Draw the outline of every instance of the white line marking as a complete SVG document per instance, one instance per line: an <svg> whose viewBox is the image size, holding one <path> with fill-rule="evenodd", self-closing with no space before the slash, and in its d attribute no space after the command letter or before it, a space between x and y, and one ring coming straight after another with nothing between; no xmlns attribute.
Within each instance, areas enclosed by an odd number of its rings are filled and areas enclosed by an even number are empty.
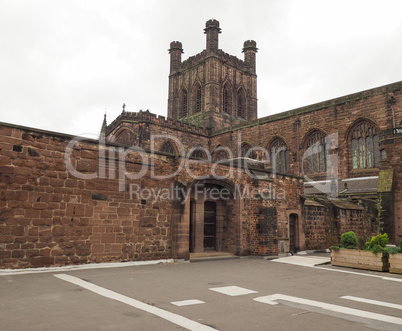
<svg viewBox="0 0 402 331"><path fill-rule="evenodd" d="M111 299L124 303L133 307L144 311L157 316L173 323L189 330L217 330L210 327L191 320L187 318L177 314L172 313L168 311L158 308L134 299L104 288L91 283L80 279L76 277L65 274L55 274L54 276L60 279L82 287L95 293L105 297Z"/></svg>
<svg viewBox="0 0 402 331"><path fill-rule="evenodd" d="M402 305L398 304L391 303L387 302L380 301L369 299L352 296L343 296L339 298L355 301L375 305L381 306L398 309L402 309Z"/></svg>
<svg viewBox="0 0 402 331"><path fill-rule="evenodd" d="M120 262L98 263L87 264L79 265L75 265L56 267L41 267L37 268L15 269L10 269L0 270L0 276L4 276L24 274L40 273L68 271L73 270L97 269L104 268L108 268L127 267L134 266L153 265L163 263L172 263L175 261L172 259L166 259L164 260L136 261Z"/></svg>
<svg viewBox="0 0 402 331"><path fill-rule="evenodd" d="M204 304L205 302L200 300L194 299L190 300L187 300L171 302L171 304L178 306L186 306L191 305Z"/></svg>
<svg viewBox="0 0 402 331"><path fill-rule="evenodd" d="M373 277L391 281L402 282L402 278L398 278L388 277L370 274L361 273L357 272L343 270L326 268L324 267L313 267L313 268L322 270L338 272L352 274L369 277Z"/></svg>
<svg viewBox="0 0 402 331"><path fill-rule="evenodd" d="M279 294L275 294L266 296L254 298L255 301L264 303L272 305L276 305L279 303L275 300L282 300L304 305L318 308L334 312L363 318L385 322L400 325L402 325L402 318L395 317L361 310L346 307L337 305L330 304L322 302L305 299L296 297Z"/></svg>
<svg viewBox="0 0 402 331"><path fill-rule="evenodd" d="M259 292L251 290L236 286L227 286L225 287L209 288L209 290L215 291L226 295L233 296L238 296L250 294Z"/></svg>
<svg viewBox="0 0 402 331"><path fill-rule="evenodd" d="M402 278L390 277L362 273L350 271L345 270L333 269L322 267L310 265L293 263L287 263L289 264L298 265L300 266L313 268L323 270L337 272L345 273L363 276L370 277L381 278L379 279L385 280L398 282L402 282ZM280 262L276 260L275 260L270 261L273 262Z"/></svg>
<svg viewBox="0 0 402 331"><path fill-rule="evenodd" d="M273 262L277 262L304 266L309 266L311 267L317 265L330 263L330 258L316 257L295 256L290 256L281 258L279 258L271 261Z"/></svg>

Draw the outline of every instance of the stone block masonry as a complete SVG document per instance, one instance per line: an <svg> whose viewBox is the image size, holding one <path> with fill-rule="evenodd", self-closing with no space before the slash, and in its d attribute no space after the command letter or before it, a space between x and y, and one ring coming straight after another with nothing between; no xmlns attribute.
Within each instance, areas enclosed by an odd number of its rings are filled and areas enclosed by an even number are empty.
<svg viewBox="0 0 402 331"><path fill-rule="evenodd" d="M59 134L51 134L40 131L25 130L15 127L9 127L2 125L0 129L1 140L0 173L0 264L1 268L34 267L52 265L56 266L81 263L154 259L171 257L170 211L169 202L160 203L160 207L156 214L153 204L143 204L137 200L131 200L127 192L120 192L117 179L91 179L85 180L77 178L66 169L65 158L66 146L72 137ZM98 167L98 146L96 141L82 141L71 151L73 167L85 174L96 172Z"/></svg>
<svg viewBox="0 0 402 331"><path fill-rule="evenodd" d="M191 160L191 174L183 170L173 178L162 180L152 177L150 170L154 169L156 174L171 174L177 170L177 160L169 156L147 152L147 163L135 153L127 155L124 164L126 173L135 174L144 166L146 170L143 176L133 179L123 176L123 182L115 150L121 146L110 144L101 149L96 140L80 139L66 156L66 149L73 136L4 124L0 125L0 268L19 268L66 265L114 261L125 261L173 258L188 258L189 246L189 225L186 210L172 193L172 187L180 183L187 189L198 181L195 176L210 176L212 162ZM267 173L270 182L278 190L282 189L287 200L266 200L256 197L238 197L228 205L235 207L223 209L221 217L226 221L222 229L222 250L236 252L240 254L275 254L278 250L275 231L277 219L287 219L284 212L286 203L299 208L298 196L302 189L302 179L286 176L277 176ZM238 169L241 175L225 180L243 189L247 187L251 190L264 187L269 183L250 178L242 169ZM261 217L260 211L274 207L277 214L276 218ZM218 173L228 173L229 166L222 164L218 166ZM229 211L239 217L235 223ZM263 224L263 231L259 231L259 224ZM243 203L242 198L248 199L249 203ZM77 172L73 174L68 164Z"/></svg>

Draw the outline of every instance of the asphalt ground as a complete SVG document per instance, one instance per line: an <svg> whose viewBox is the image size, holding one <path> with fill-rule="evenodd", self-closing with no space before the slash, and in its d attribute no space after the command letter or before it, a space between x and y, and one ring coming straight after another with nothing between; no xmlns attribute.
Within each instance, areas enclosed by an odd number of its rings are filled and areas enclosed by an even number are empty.
<svg viewBox="0 0 402 331"><path fill-rule="evenodd" d="M198 263L163 263L155 265L135 266L116 268L42 272L12 275L0 274L0 330L6 330L214 330L392 330L402 330L402 275L325 266L309 267L271 261L259 258L240 258L241 259L203 261ZM189 302L198 304L184 305L183 300L198 300ZM352 300L342 296L357 298Z"/></svg>

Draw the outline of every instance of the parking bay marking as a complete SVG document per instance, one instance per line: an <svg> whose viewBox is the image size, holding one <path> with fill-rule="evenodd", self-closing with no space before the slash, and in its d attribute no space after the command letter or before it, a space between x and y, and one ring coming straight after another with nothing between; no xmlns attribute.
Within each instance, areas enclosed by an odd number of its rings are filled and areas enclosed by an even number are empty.
<svg viewBox="0 0 402 331"><path fill-rule="evenodd" d="M187 300L171 302L171 304L181 307L182 306L187 306L192 305L203 304L206 302L196 299L190 299L188 300Z"/></svg>
<svg viewBox="0 0 402 331"><path fill-rule="evenodd" d="M286 295L278 294L271 295L254 298L255 301L272 305L276 305L278 304L277 300L287 301L305 306L308 311L308 307L312 307L321 309L336 313L339 313L352 316L384 322L400 325L402 325L402 318L395 317L376 313L355 309L337 305L316 301L295 297Z"/></svg>
<svg viewBox="0 0 402 331"><path fill-rule="evenodd" d="M212 331L217 330L213 328L194 321L182 316L150 305L137 300L107 289L96 285L76 277L65 274L55 274L54 276L62 280L66 281L84 288L95 293L105 297L111 299L121 302L159 317L189 330Z"/></svg>
<svg viewBox="0 0 402 331"><path fill-rule="evenodd" d="M339 298L355 301L375 305L376 305L385 307L398 309L402 309L402 305L386 302L375 300L363 298L352 296L343 296Z"/></svg>
<svg viewBox="0 0 402 331"><path fill-rule="evenodd" d="M209 290L217 292L230 296L238 296L250 294L258 293L257 291L251 290L244 288L236 286L227 286L223 287L209 288Z"/></svg>

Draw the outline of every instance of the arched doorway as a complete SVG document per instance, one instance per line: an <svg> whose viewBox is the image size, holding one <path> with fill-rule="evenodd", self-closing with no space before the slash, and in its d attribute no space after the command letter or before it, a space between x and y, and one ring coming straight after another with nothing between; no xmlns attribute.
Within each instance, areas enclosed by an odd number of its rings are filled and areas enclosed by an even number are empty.
<svg viewBox="0 0 402 331"><path fill-rule="evenodd" d="M289 251L293 253L295 253L299 250L298 243L298 233L297 229L298 221L298 215L296 214L290 214L289 217Z"/></svg>
<svg viewBox="0 0 402 331"><path fill-rule="evenodd" d="M187 253L200 253L208 251L236 253L240 252L239 242L240 234L240 228L239 213L236 211L239 205L234 193L234 184L228 181L212 179L204 179L195 182L190 186L186 194L189 198L183 209L181 221L177 230L178 234L177 248L184 257L185 255L184 247L186 246ZM180 238L180 234L187 234Z"/></svg>

